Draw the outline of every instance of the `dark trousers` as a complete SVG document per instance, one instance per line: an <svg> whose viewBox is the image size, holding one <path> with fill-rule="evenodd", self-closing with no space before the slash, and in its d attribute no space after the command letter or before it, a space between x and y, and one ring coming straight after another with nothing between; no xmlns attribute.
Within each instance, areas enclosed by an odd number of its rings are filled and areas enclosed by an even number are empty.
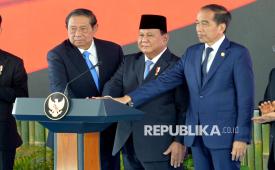
<svg viewBox="0 0 275 170"><path fill-rule="evenodd" d="M194 143L192 147L191 147L195 170L239 170L240 168L240 161L232 161L231 158L231 149L211 149L206 147L203 142L202 137L197 136Z"/></svg>
<svg viewBox="0 0 275 170"><path fill-rule="evenodd" d="M100 154L101 166L101 170L120 170L120 156L118 152L114 157L112 154L112 150L114 143L114 136L116 128L116 126L112 125L112 126L107 128L104 132L100 134Z"/></svg>
<svg viewBox="0 0 275 170"><path fill-rule="evenodd" d="M271 147L269 155L268 164L268 170L275 170L275 165L274 150L274 144L272 144Z"/></svg>
<svg viewBox="0 0 275 170"><path fill-rule="evenodd" d="M147 162L143 162L140 160L138 158L135 153L135 149L134 151L132 136L130 136L123 148L122 150L124 166L125 170L183 170L183 167L177 168L173 168L170 164L170 160L166 161L161 161Z"/></svg>
<svg viewBox="0 0 275 170"><path fill-rule="evenodd" d="M0 170L13 170L14 161L16 152L16 149L12 150L0 150Z"/></svg>

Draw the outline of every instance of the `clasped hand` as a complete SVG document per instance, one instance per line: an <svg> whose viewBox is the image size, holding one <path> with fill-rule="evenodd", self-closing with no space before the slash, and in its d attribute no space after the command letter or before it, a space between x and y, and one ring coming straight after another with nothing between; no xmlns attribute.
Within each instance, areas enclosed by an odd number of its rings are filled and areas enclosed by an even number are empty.
<svg viewBox="0 0 275 170"><path fill-rule="evenodd" d="M259 107L260 110L262 114L262 116L254 117L251 119L255 122L258 123L266 123L268 122L275 121L275 101L266 101L268 102L263 102Z"/></svg>

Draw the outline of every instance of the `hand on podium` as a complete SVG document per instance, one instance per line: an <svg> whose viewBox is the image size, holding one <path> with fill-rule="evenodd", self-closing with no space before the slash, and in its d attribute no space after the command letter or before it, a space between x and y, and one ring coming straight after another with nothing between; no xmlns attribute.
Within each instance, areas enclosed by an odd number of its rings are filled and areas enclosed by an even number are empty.
<svg viewBox="0 0 275 170"><path fill-rule="evenodd" d="M114 98L110 96L96 97L92 97L92 99L110 99L114 100L123 104L127 104L131 102L131 97L127 95L125 95L125 96L117 98Z"/></svg>
<svg viewBox="0 0 275 170"><path fill-rule="evenodd" d="M94 97L88 99L114 99L110 96L103 96L99 97Z"/></svg>

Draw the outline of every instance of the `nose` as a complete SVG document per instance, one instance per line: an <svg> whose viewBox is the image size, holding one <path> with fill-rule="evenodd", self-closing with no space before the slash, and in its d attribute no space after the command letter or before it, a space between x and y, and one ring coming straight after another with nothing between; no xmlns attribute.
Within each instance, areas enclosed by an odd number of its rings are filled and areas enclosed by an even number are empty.
<svg viewBox="0 0 275 170"><path fill-rule="evenodd" d="M143 36L142 38L141 36L141 42L148 42L148 37L147 36Z"/></svg>
<svg viewBox="0 0 275 170"><path fill-rule="evenodd" d="M75 33L75 36L81 36L81 32L78 28Z"/></svg>

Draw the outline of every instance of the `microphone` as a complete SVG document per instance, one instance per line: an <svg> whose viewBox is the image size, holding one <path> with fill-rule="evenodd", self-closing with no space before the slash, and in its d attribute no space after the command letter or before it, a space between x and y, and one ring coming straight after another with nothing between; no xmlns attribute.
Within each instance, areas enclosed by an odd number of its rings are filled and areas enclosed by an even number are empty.
<svg viewBox="0 0 275 170"><path fill-rule="evenodd" d="M99 66L101 65L101 61L98 61L98 63L87 69L87 70L75 77L67 83L65 87L64 92L63 92L65 96L69 97L68 94L68 86L75 81L87 73L91 71L90 70L94 69Z"/></svg>

